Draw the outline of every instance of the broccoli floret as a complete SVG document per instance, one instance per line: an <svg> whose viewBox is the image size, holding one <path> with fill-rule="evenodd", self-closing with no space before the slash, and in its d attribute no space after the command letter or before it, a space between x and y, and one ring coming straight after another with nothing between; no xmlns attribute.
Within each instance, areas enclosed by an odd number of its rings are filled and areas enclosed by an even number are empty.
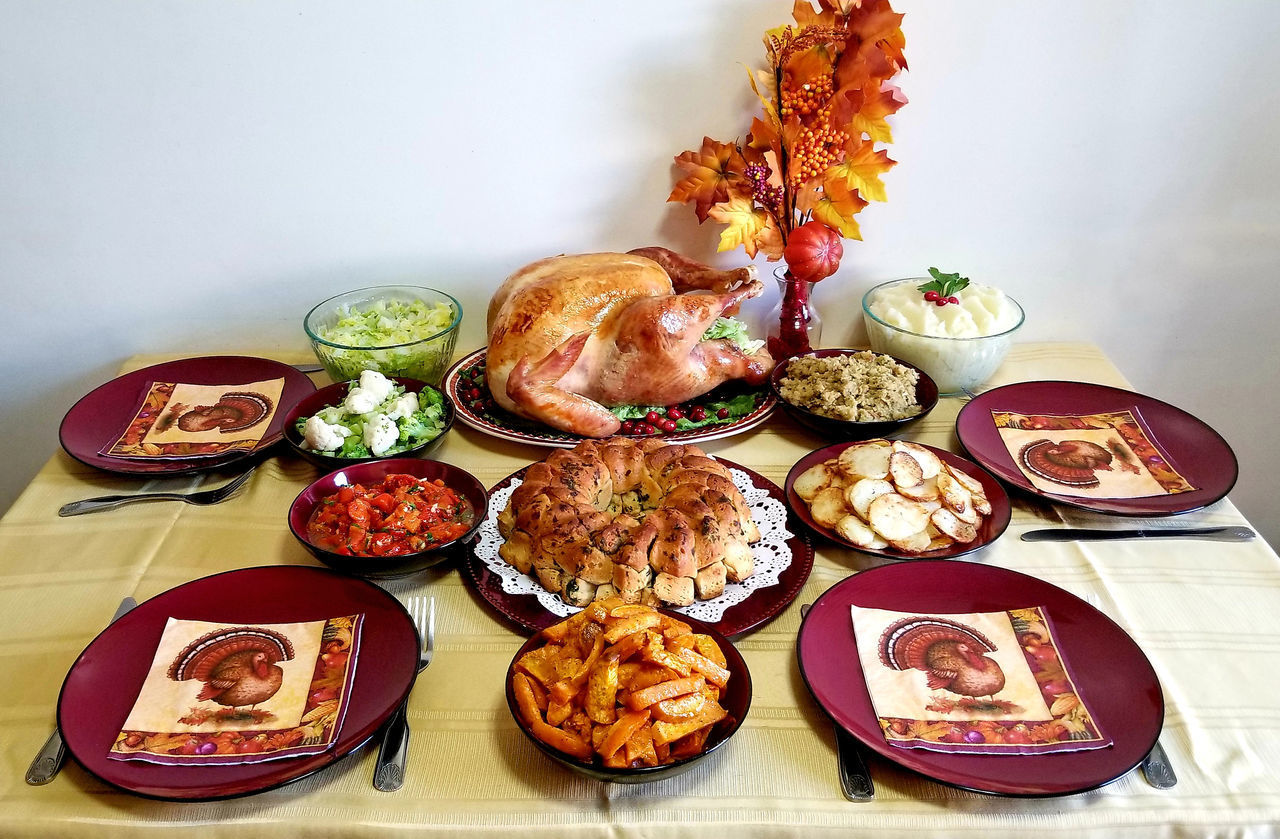
<svg viewBox="0 0 1280 839"><path fill-rule="evenodd" d="M421 410L399 420L400 441L416 445L433 439L440 434L440 423L426 411Z"/></svg>
<svg viewBox="0 0 1280 839"><path fill-rule="evenodd" d="M338 456L344 457L359 458L370 457L371 453L359 436L353 435L343 439L343 444Z"/></svg>

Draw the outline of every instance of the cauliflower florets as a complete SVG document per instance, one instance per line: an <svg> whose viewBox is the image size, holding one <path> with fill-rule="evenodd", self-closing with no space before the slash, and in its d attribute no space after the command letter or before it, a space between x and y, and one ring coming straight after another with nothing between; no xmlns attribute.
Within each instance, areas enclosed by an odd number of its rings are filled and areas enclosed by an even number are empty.
<svg viewBox="0 0 1280 839"><path fill-rule="evenodd" d="M307 421L304 427L304 447L315 451L332 451L341 447L345 438L351 435L351 431L344 426L327 424L320 416L312 416Z"/></svg>
<svg viewBox="0 0 1280 839"><path fill-rule="evenodd" d="M410 416L419 410L419 403L417 393L409 392L398 397L395 401L391 403L390 409L386 411L386 416L390 419L394 420Z"/></svg>
<svg viewBox="0 0 1280 839"><path fill-rule="evenodd" d="M363 440L373 456L381 456L398 441L399 433L395 421L383 414L374 414L366 421L364 427Z"/></svg>
<svg viewBox="0 0 1280 839"><path fill-rule="evenodd" d="M370 412L388 398L394 387L394 383L377 371L368 370L361 372L358 384L350 389L343 405L350 414L364 414Z"/></svg>

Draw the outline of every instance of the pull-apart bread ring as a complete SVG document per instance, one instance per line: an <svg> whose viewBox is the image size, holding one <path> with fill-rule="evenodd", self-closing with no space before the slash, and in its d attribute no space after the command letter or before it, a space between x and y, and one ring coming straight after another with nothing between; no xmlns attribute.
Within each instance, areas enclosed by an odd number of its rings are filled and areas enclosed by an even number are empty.
<svg viewBox="0 0 1280 839"><path fill-rule="evenodd" d="M720 596L727 582L741 582L755 571L750 545L762 538L745 499L725 467L694 446L617 437L586 441L571 450L560 449L529 468L496 522L504 543L498 551L501 558L574 606L617 595L630 603L683 606Z"/></svg>

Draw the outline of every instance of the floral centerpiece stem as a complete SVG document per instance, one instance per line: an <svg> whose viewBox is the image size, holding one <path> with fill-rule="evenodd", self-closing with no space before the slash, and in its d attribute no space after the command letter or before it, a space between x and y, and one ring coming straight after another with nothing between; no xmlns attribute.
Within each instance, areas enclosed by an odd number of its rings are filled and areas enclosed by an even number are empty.
<svg viewBox="0 0 1280 839"><path fill-rule="evenodd" d="M685 151L674 159L683 173L667 200L693 203L700 223L710 218L725 224L717 250L723 251L742 246L751 258L762 252L769 261L786 260L790 278L783 292L776 356L785 357L809 349L793 320L810 286L835 272L843 252L841 238L862 239L855 217L870 201L887 201L881 176L896 164L875 144L893 142L887 119L907 101L889 80L906 67L900 14L894 12L887 0L817 0L817 10L809 0L795 0L794 23L765 32L768 67L750 80L762 106L762 115L754 118L745 142L722 143L705 136L700 150Z"/></svg>

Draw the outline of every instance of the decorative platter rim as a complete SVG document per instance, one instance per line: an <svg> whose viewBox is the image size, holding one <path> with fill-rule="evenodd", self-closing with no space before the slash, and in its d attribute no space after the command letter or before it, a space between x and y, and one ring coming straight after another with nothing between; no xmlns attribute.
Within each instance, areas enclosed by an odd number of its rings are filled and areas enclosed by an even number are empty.
<svg viewBox="0 0 1280 839"><path fill-rule="evenodd" d="M726 637L733 637L757 628L775 617L798 596L812 569L814 558L812 541L804 528L799 526L781 488L767 478L751 469L723 458L715 458L730 469L742 471L752 482L753 487L766 491L771 499L781 504L786 511L790 537L785 541L791 552L791 560L779 573L778 583L757 589L740 602L727 607L720 621L705 621ZM483 601L524 632L534 633L558 621L562 618L547 610L534 595L509 593L503 590L501 580L475 552L477 541L473 542L461 569L463 577ZM507 476L490 489L490 497L524 475L526 466Z"/></svg>
<svg viewBox="0 0 1280 839"><path fill-rule="evenodd" d="M482 347L458 359L447 371L440 387L454 404L457 419L463 424L477 431L501 440L552 448L571 448L589 438L558 431L547 427L539 428L533 424L523 427L496 422L473 411L459 395L458 388L464 371L482 362L485 358L487 347ZM721 439L751 430L764 423L778 406L778 401L766 383L758 388L760 403L752 412L732 422L683 431L665 433L656 438L673 443L693 444Z"/></svg>

